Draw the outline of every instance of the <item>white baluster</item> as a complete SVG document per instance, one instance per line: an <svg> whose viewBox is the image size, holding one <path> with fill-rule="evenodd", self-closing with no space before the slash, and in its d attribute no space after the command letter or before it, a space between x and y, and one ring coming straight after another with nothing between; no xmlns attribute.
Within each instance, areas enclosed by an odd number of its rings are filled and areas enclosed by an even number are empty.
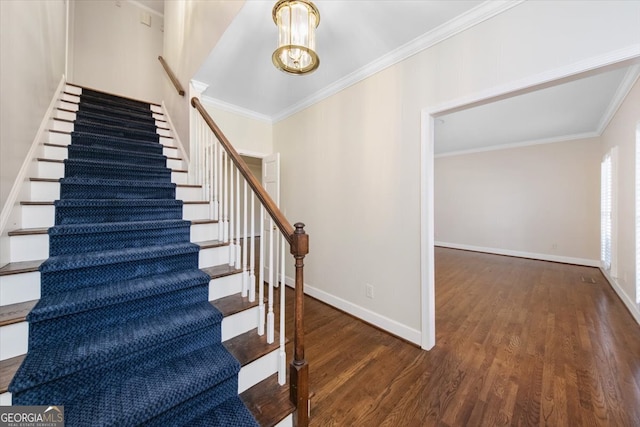
<svg viewBox="0 0 640 427"><path fill-rule="evenodd" d="M258 306L258 334L262 336L265 331L265 319L264 296L264 257L265 253L264 246L264 228L265 214L264 207L260 204L260 250L258 278L259 299Z"/></svg>
<svg viewBox="0 0 640 427"><path fill-rule="evenodd" d="M245 178L243 189L243 204L244 210L243 215L243 229L244 233L243 237L242 252L242 296L247 298L248 294L249 278L249 274L247 270L247 247L249 243L248 240L247 215L248 211L247 198L247 182Z"/></svg>
<svg viewBox="0 0 640 427"><path fill-rule="evenodd" d="M274 230L273 219L270 217L269 226L269 272L268 295L267 331L267 343L271 344L274 340L274 323L275 321L273 309L273 296L274 282L277 278L277 274L274 280L274 257L275 259L274 249Z"/></svg>
<svg viewBox="0 0 640 427"><path fill-rule="evenodd" d="M223 224L223 228L222 241L225 243L229 241L228 215L229 194L228 193L228 163L229 163L226 152L223 151L223 163L224 167L223 176L224 182L223 186L224 194L224 207Z"/></svg>
<svg viewBox="0 0 640 427"><path fill-rule="evenodd" d="M255 196L252 190L251 195L251 240L250 255L249 278L249 301L254 303L255 299L255 289L256 285L255 280L255 242L256 238L255 233Z"/></svg>
<svg viewBox="0 0 640 427"><path fill-rule="evenodd" d="M216 137L212 140L213 152L213 166L212 171L213 181L212 190L213 188L212 201L212 205L213 215L212 219L219 220L219 204L218 200L219 174L218 160L219 152L219 145Z"/></svg>
<svg viewBox="0 0 640 427"><path fill-rule="evenodd" d="M236 191L237 199L236 218L235 225L236 223L235 242L235 258L234 256L235 264L235 268L240 270L241 266L241 244L240 246L241 231L240 224L241 226L240 217L240 176L241 174L239 168L236 171Z"/></svg>
<svg viewBox="0 0 640 427"><path fill-rule="evenodd" d="M235 219L234 212L236 205L236 194L234 190L234 172L236 172L236 168L232 162L229 162L230 170L230 205L229 228L229 243L228 247L229 251L229 266L235 266L235 256L236 252L235 247L235 229L234 225Z"/></svg>
<svg viewBox="0 0 640 427"><path fill-rule="evenodd" d="M204 166L203 171L204 182L202 187L203 193L202 200L209 200L208 198L210 190L211 183L209 178L210 160L209 150L210 136L210 132L205 132L205 128L202 129L203 149L204 156L203 161Z"/></svg>
<svg viewBox="0 0 640 427"><path fill-rule="evenodd" d="M286 382L286 363L285 340L285 294L286 290L285 281L285 243L284 235L281 235L280 244L280 257L281 285L279 289L280 295L280 319L279 336L280 344L278 358L278 381L280 385L284 385Z"/></svg>

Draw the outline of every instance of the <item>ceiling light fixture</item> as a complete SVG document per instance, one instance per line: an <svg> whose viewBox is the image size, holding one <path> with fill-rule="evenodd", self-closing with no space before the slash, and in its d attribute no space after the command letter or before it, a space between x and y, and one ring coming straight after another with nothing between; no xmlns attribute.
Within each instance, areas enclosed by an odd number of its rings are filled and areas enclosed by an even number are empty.
<svg viewBox="0 0 640 427"><path fill-rule="evenodd" d="M274 6L272 13L274 22L278 28L278 47L272 55L273 64L279 69L285 72L298 75L312 72L319 67L319 58L315 51L316 38L315 32L320 20L320 15L318 9L310 0L279 0Z"/></svg>

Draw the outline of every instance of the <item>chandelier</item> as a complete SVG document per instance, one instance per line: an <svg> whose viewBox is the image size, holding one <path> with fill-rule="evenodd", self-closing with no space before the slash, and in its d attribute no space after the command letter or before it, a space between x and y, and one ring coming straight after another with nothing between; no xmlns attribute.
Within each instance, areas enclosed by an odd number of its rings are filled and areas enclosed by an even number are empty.
<svg viewBox="0 0 640 427"><path fill-rule="evenodd" d="M318 9L310 0L279 0L274 6L272 13L274 21L278 29L278 47L272 55L273 64L279 69L285 72L298 75L312 72L319 67L319 58L315 51L316 40L315 31L319 23L320 17Z"/></svg>

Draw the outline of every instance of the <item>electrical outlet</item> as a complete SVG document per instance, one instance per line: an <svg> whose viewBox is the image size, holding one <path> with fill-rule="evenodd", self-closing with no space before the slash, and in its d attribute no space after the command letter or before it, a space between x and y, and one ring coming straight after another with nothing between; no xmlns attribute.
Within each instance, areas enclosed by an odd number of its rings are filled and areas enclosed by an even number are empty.
<svg viewBox="0 0 640 427"><path fill-rule="evenodd" d="M365 287L365 293L367 297L373 299L374 297L374 289L372 285L370 284L366 284Z"/></svg>

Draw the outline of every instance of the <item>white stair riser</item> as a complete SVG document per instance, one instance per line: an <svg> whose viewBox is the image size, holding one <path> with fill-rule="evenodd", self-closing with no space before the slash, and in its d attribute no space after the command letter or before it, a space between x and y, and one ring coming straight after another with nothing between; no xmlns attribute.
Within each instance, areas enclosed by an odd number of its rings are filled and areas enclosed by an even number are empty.
<svg viewBox="0 0 640 427"><path fill-rule="evenodd" d="M153 104L152 105L151 103L150 108L153 113L163 114L163 110L161 106Z"/></svg>
<svg viewBox="0 0 640 427"><path fill-rule="evenodd" d="M209 300L211 301L242 292L242 276L239 274L235 274L214 279L209 282Z"/></svg>
<svg viewBox="0 0 640 427"><path fill-rule="evenodd" d="M183 204L183 219L190 220L207 219L209 215L209 204L197 203L199 204Z"/></svg>
<svg viewBox="0 0 640 427"><path fill-rule="evenodd" d="M44 228L53 227L55 220L55 207L52 205L21 205L22 219L22 228ZM208 215L208 205L202 204L196 204L194 205L188 204L183 205L183 219L189 220L200 219L206 219Z"/></svg>
<svg viewBox="0 0 640 427"><path fill-rule="evenodd" d="M279 349L277 349L242 367L239 373L238 380L238 393L241 393L261 381L278 371L278 357Z"/></svg>
<svg viewBox="0 0 640 427"><path fill-rule="evenodd" d="M30 201L52 201L60 199L60 184L57 182L35 181L30 181ZM192 187L176 187L176 199L186 201L202 201L202 192L200 188ZM203 239L207 241L212 239Z"/></svg>
<svg viewBox="0 0 640 427"><path fill-rule="evenodd" d="M0 361L23 354L27 353L28 343L28 324L26 321L0 327ZM222 340L225 341L257 327L258 313L257 306L253 308L225 317L222 323ZM212 282L219 280L215 278Z"/></svg>
<svg viewBox="0 0 640 427"><path fill-rule="evenodd" d="M41 161L37 161L38 178L59 179L64 176L64 163Z"/></svg>
<svg viewBox="0 0 640 427"><path fill-rule="evenodd" d="M202 249L199 252L199 268L204 268L227 264L229 260L229 246L221 246L217 247Z"/></svg>
<svg viewBox="0 0 640 427"><path fill-rule="evenodd" d="M287 417L282 420L277 424L273 427L293 427L293 414L289 414Z"/></svg>
<svg viewBox="0 0 640 427"><path fill-rule="evenodd" d="M46 142L52 143L53 144L66 145L70 145L71 143L71 136L70 134L54 132L48 132L48 136Z"/></svg>
<svg viewBox="0 0 640 427"><path fill-rule="evenodd" d="M47 159L56 160L63 160L67 159L68 155L68 150L66 147L45 145L43 147L43 157Z"/></svg>
<svg viewBox="0 0 640 427"><path fill-rule="evenodd" d="M71 111L78 111L79 107L77 103L73 102L69 102L67 101L61 100L58 105L58 108Z"/></svg>
<svg viewBox="0 0 640 427"><path fill-rule="evenodd" d="M29 301L38 300L40 297L40 272L34 271L0 276L0 301L1 305L7 305ZM211 280L209 286L209 300L213 300L241 292L242 286L242 279L240 274L235 274L214 279Z"/></svg>
<svg viewBox="0 0 640 427"><path fill-rule="evenodd" d="M201 188L197 187L176 187L176 199L186 201L200 201L204 200Z"/></svg>
<svg viewBox="0 0 640 427"><path fill-rule="evenodd" d="M217 224L213 223L214 224L192 224L190 230L190 242L201 242L211 240L218 240L218 230L219 228Z"/></svg>
<svg viewBox="0 0 640 427"><path fill-rule="evenodd" d="M52 201L60 199L60 184L57 182L35 181L30 181L30 201Z"/></svg>
<svg viewBox="0 0 640 427"><path fill-rule="evenodd" d="M254 307L249 309L248 309L223 318L222 325L222 342L226 341L236 336L251 330L257 328L258 316L258 307Z"/></svg>
<svg viewBox="0 0 640 427"><path fill-rule="evenodd" d="M66 84L65 87L64 92L71 93L71 94L80 95L82 91L82 88L77 86L70 85Z"/></svg>
<svg viewBox="0 0 640 427"><path fill-rule="evenodd" d="M7 305L40 299L40 272L27 272L23 273L0 276L0 299L1 305Z"/></svg>
<svg viewBox="0 0 640 427"><path fill-rule="evenodd" d="M158 142L166 146L173 147L177 147L175 142L173 138L166 137L162 136L161 135Z"/></svg>
<svg viewBox="0 0 640 427"><path fill-rule="evenodd" d="M16 262L40 260L48 258L49 254L49 236L46 234L38 234L34 235L26 235L10 236L10 262Z"/></svg>
<svg viewBox="0 0 640 427"><path fill-rule="evenodd" d="M186 168L182 160L176 159L172 159L168 158L166 161L166 166L171 169L177 169L181 170Z"/></svg>
<svg viewBox="0 0 640 427"><path fill-rule="evenodd" d="M0 395L0 406L11 406L12 404L12 394L8 392L6 392L1 394Z"/></svg>
<svg viewBox="0 0 640 427"><path fill-rule="evenodd" d="M53 120L52 126L51 129L54 130L66 132L73 132L74 128L74 124L70 122L58 120Z"/></svg>
<svg viewBox="0 0 640 427"><path fill-rule="evenodd" d="M242 392L268 377L268 376L277 372L277 367L278 349L242 367L239 373L238 382L238 393ZM12 393L6 392L0 395L0 406L10 406L12 403ZM276 427L292 427L292 415L290 415L276 425Z"/></svg>
<svg viewBox="0 0 640 427"><path fill-rule="evenodd" d="M54 226L55 214L55 209L53 205L27 205L25 206L21 206L22 224L22 228L46 228Z"/></svg>
<svg viewBox="0 0 640 427"><path fill-rule="evenodd" d="M43 145L43 157L47 159L56 160L64 160L68 158L68 151L66 147L53 146L47 145ZM173 159L167 159L166 166L171 169L184 169L185 167L183 160Z"/></svg>
<svg viewBox="0 0 640 427"><path fill-rule="evenodd" d="M17 323L0 327L0 360L4 360L10 358L27 353L28 346L28 324L25 320L24 322Z"/></svg>
<svg viewBox="0 0 640 427"><path fill-rule="evenodd" d="M54 118L66 120L75 121L76 117L76 113L68 111L57 109L54 112Z"/></svg>
<svg viewBox="0 0 640 427"><path fill-rule="evenodd" d="M71 103L78 104L80 101L80 97L77 95L75 95L67 93L63 93L61 99L62 101Z"/></svg>
<svg viewBox="0 0 640 427"><path fill-rule="evenodd" d="M180 157L179 152L177 148L175 147L171 147L163 146L163 155L167 156L168 157L175 157L173 158Z"/></svg>
<svg viewBox="0 0 640 427"><path fill-rule="evenodd" d="M65 121L70 119L63 120L52 120L52 130L67 132L74 132L74 122ZM157 128L156 133L162 137L170 138L172 135L170 130L165 128ZM163 123L158 121L157 123L161 123L164 127ZM71 120L75 120L75 116L74 118Z"/></svg>
<svg viewBox="0 0 640 427"><path fill-rule="evenodd" d="M180 184L188 184L188 174L185 172L172 172L171 175L171 180L173 183Z"/></svg>
<svg viewBox="0 0 640 427"><path fill-rule="evenodd" d="M66 111L68 108L60 107L64 110L58 109L54 110L54 118L59 119L70 121L75 121L77 117L76 113L71 111ZM159 128L166 128L167 124L165 121L155 120L155 126ZM77 107L72 110L76 111Z"/></svg>

